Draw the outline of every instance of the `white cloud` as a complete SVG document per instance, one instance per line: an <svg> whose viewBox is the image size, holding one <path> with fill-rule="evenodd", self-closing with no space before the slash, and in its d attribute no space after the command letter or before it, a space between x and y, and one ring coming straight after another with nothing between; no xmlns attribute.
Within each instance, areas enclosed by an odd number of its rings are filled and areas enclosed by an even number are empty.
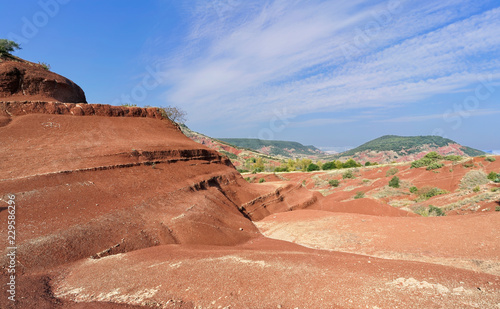
<svg viewBox="0 0 500 309"><path fill-rule="evenodd" d="M168 56L165 74L168 78L169 88L165 95L168 102L184 106L190 114L190 120L197 122L211 122L223 119L239 123L268 119L274 110L285 106L295 115L317 112L333 112L346 109L404 104L427 98L436 94L462 91L474 84L486 73L494 74L494 80L500 79L500 62L496 60L500 49L500 8L479 12L478 6L465 1L419 2L417 6L408 1L401 1L400 12L391 13L387 2L369 5L364 1L292 1L276 0L262 6L234 0L226 5L222 15L210 6L197 6L194 17L202 18L193 24L193 32L183 48Z"/></svg>
<svg viewBox="0 0 500 309"><path fill-rule="evenodd" d="M404 122L402 123L411 122L417 122L430 120L435 119L440 119L444 120L456 117L461 117L459 118L474 116L487 116L496 114L500 114L500 110L485 109L479 110L464 111L449 113L442 113L425 115L413 116L407 116L388 119L374 121L377 122Z"/></svg>

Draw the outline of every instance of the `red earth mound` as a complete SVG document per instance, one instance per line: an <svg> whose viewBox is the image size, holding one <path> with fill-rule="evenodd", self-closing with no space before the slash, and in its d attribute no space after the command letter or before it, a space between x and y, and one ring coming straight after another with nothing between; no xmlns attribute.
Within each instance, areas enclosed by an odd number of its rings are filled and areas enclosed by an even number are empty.
<svg viewBox="0 0 500 309"><path fill-rule="evenodd" d="M42 65L29 62L19 58L11 56L0 56L0 101L55 101L71 103L86 103L85 95L82 89L72 81L62 76L45 69Z"/></svg>
<svg viewBox="0 0 500 309"><path fill-rule="evenodd" d="M114 107L105 105L37 102L19 103L0 103L0 215L0 234L7 235L8 210L5 203L12 193L16 197L16 247L17 305L8 301L6 288L0 292L0 308L311 308L460 307L468 303L487 309L497 304L500 297L500 281L494 272L497 268L498 238L492 232L499 216L436 220L432 218L396 218L407 213L371 199L352 200L353 191L342 191L360 185L367 193L386 183L386 179L365 183L360 179L346 180L326 198L313 189L325 173L291 174L288 181L277 181L290 175L268 176L268 182L252 184L243 179L227 158L185 137L177 126L163 117L157 109ZM381 252L397 261L331 251L332 244L339 246L335 250L374 255ZM6 283L8 259L6 250L0 258L2 284ZM265 239L256 224L272 237L296 237L288 242ZM441 234L432 245L424 241L429 230ZM290 242L308 245L314 233L314 250ZM454 265L440 260L458 261L458 268L432 264ZM7 237L1 237L0 245L8 248ZM323 207L330 212L301 209ZM481 264L476 270L471 265L471 260ZM479 231L472 236L466 234L470 230ZM356 212L348 214L331 211ZM340 201L335 197L344 194Z"/></svg>

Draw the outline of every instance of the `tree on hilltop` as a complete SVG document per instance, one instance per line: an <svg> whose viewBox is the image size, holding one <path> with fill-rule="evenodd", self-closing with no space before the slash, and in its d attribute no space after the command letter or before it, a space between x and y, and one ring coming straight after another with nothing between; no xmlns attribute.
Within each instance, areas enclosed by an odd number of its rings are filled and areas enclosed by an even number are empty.
<svg viewBox="0 0 500 309"><path fill-rule="evenodd" d="M160 109L163 115L167 117L172 121L180 124L184 124L187 120L187 114L185 111L178 107L172 106L168 106L166 107L161 107Z"/></svg>
<svg viewBox="0 0 500 309"><path fill-rule="evenodd" d="M20 45L17 43L13 41L5 39L0 39L0 54L2 55L7 54L7 55L16 50L21 49Z"/></svg>

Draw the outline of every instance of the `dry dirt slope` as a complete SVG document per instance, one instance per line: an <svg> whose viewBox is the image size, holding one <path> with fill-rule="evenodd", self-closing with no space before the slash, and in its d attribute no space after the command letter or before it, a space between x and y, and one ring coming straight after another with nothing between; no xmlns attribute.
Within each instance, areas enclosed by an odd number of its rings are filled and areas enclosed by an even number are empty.
<svg viewBox="0 0 500 309"><path fill-rule="evenodd" d="M498 276L434 264L382 259L352 254L306 248L297 244L264 238L250 219L259 220L278 212L309 207L321 201L322 197L292 182L280 184L247 184L228 161L212 151L189 140L169 121L159 119L154 110L132 109L95 105L39 103L35 104L2 104L0 114L4 120L0 129L0 195L4 202L8 193L16 194L18 302L16 308L123 308L128 307L205 308L495 308L500 301L500 284ZM4 206L0 209L0 235L6 235L7 212ZM6 290L1 289L0 308L15 308L7 299ZM2 252L2 282L6 282L6 252ZM0 241L2 248L7 247L5 236Z"/></svg>

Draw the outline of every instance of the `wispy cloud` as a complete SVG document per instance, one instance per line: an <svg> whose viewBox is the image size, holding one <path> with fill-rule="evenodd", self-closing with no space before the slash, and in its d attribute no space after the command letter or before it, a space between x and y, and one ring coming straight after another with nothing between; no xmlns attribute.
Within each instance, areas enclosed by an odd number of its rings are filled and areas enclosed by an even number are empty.
<svg viewBox="0 0 500 309"><path fill-rule="evenodd" d="M418 122L436 119L440 119L444 120L446 118L448 119L454 117L464 117L465 114L467 117L474 116L488 116L496 114L500 114L500 110L486 109L482 109L478 110L464 111L449 113L441 113L425 115L411 116L398 117L389 119L377 120L373 122L384 122L382 123L391 122L404 122L402 123L409 122Z"/></svg>
<svg viewBox="0 0 500 309"><path fill-rule="evenodd" d="M214 122L221 119L237 123L252 122L272 117L272 111L284 106L295 115L336 111L369 107L396 106L413 102L438 94L463 91L475 83L485 74L491 74L496 82L500 79L500 34L500 8L482 9L480 5L462 1L427 1L413 4L409 1L401 1L397 9L390 9L387 2L368 3L364 1L292 1L276 0L261 6L238 1L220 16L210 5L197 6L193 13L192 31L182 48L167 56L164 75L169 87L165 95L167 101L187 109L193 122ZM313 121L295 125L312 125ZM317 124L329 122L322 118Z"/></svg>

